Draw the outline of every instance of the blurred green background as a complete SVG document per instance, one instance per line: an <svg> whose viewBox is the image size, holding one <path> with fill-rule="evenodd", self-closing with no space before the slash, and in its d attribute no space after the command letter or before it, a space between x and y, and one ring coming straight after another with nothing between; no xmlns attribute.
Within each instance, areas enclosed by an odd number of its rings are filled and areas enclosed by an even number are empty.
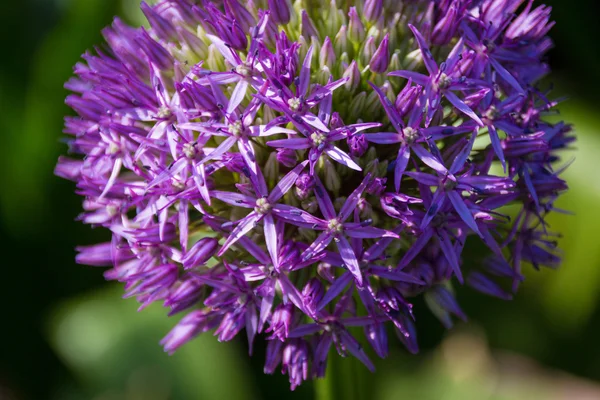
<svg viewBox="0 0 600 400"><path fill-rule="evenodd" d="M136 0L23 0L3 3L0 13L0 135L0 244L2 248L1 295L3 311L0 333L0 399L78 399L113 400L314 398L315 386L309 382L290 394L286 376L263 376L264 347L258 346L252 359L241 341L223 344L207 333L170 357L165 354L157 343L177 321L167 319L159 305L137 314L135 300L121 300L121 286L103 281L101 270L74 264L74 246L91 243L108 238L106 232L95 231L74 221L80 210L80 199L73 194L74 185L53 176L54 161L67 147L61 142L62 116L69 112L63 101L66 93L62 86L82 52L101 41L100 30L117 14L133 24L141 23ZM551 226L563 235L564 262L560 270L531 273L514 301L507 303L460 289L458 296L471 320L448 332L417 302L420 356L408 355L395 340L391 340L392 354L387 360L376 360L377 374L368 377L373 399L569 399L584 400L600 399L600 248L599 178L600 118L597 108L600 85L600 25L592 11L595 0L546 0L554 9L553 16L558 25L551 31L557 47L549 53L556 96L568 94L570 99L561 105L559 118L574 123L578 136L577 149L563 156L577 159L564 175L572 189L560 199L558 206L574 211L575 216L553 215ZM335 363L345 369L352 362L345 360ZM316 391L326 393L326 385L319 383Z"/></svg>

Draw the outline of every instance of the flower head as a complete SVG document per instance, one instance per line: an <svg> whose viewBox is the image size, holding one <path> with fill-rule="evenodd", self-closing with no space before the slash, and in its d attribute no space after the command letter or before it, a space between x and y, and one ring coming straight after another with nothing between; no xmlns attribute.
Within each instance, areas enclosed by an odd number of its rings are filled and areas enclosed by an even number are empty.
<svg viewBox="0 0 600 400"><path fill-rule="evenodd" d="M110 51L85 54L66 86L72 93L65 102L79 114L64 121L72 158L60 157L55 173L77 183L77 192L85 197L81 221L110 230L111 241L78 248L77 262L108 267L105 278L124 282L127 296L137 297L142 306L161 300L170 314L188 313L160 343L171 353L202 332L213 331L220 341L230 340L245 330L251 352L254 340L268 340L265 373L273 373L280 363L294 389L306 379L324 376L330 348L359 359L369 370L375 367L355 334L361 331L377 356L388 355L388 325L412 354L418 350L412 300L420 295L445 327L465 318L452 285L464 283L485 294L509 300L523 280L522 269L526 264L554 267L561 262L555 239L544 219L566 187L557 152L574 141L569 124L544 122L542 114L557 105L537 83L550 70L543 60L549 46L550 8L518 0L466 0L390 2L379 0L316 3L256 0L247 8L237 0L204 1L160 0L156 5L140 4L151 28L130 28L117 19L103 32ZM473 266L463 251L468 237L481 241L489 250L486 259ZM517 211L513 218L506 214L507 204Z"/></svg>

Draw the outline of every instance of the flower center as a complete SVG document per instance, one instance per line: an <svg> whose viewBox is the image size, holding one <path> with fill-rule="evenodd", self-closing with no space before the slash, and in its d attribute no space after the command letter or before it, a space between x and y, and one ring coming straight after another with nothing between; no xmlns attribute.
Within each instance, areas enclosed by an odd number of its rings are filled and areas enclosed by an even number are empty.
<svg viewBox="0 0 600 400"><path fill-rule="evenodd" d="M158 109L157 116L158 118L162 119L166 119L171 116L171 111L168 107L164 106L162 106Z"/></svg>
<svg viewBox="0 0 600 400"><path fill-rule="evenodd" d="M236 72L244 77L248 77L251 73L251 69L248 65L244 64L240 64L236 66L235 69Z"/></svg>
<svg viewBox="0 0 600 400"><path fill-rule="evenodd" d="M272 205L269 203L267 198L266 197L262 197L262 198L257 199L254 210L258 213L261 214L266 214L272 209Z"/></svg>
<svg viewBox="0 0 600 400"><path fill-rule="evenodd" d="M232 124L229 124L228 127L229 131L232 135L239 138L242 132L242 125L241 121L236 121Z"/></svg>
<svg viewBox="0 0 600 400"><path fill-rule="evenodd" d="M113 217L117 215L119 210L117 206L110 204L106 206L106 210L107 214L111 217Z"/></svg>
<svg viewBox="0 0 600 400"><path fill-rule="evenodd" d="M457 182L447 177L444 177L442 181L442 185L444 189L444 190L449 191L453 190L456 188L457 184Z"/></svg>
<svg viewBox="0 0 600 400"><path fill-rule="evenodd" d="M197 153L196 149L194 145L190 143L185 143L182 150L187 159L194 159Z"/></svg>
<svg viewBox="0 0 600 400"><path fill-rule="evenodd" d="M328 221L328 230L333 233L338 234L336 233L341 233L343 230L343 224L336 218L335 218Z"/></svg>
<svg viewBox="0 0 600 400"><path fill-rule="evenodd" d="M291 110L296 111L300 108L301 102L299 98L295 97L288 99L288 104Z"/></svg>
<svg viewBox="0 0 600 400"><path fill-rule="evenodd" d="M485 113L483 116L485 118L491 121L492 121L497 118L497 117L499 113L497 109L493 106L491 106Z"/></svg>
<svg viewBox="0 0 600 400"><path fill-rule="evenodd" d="M410 127L405 127L403 130L404 138L404 142L408 145L412 144L413 143L417 140L418 136L418 131Z"/></svg>
<svg viewBox="0 0 600 400"><path fill-rule="evenodd" d="M452 84L452 79L447 75L445 73L441 73L441 74L438 80L438 85L439 89L445 89L450 86L451 82Z"/></svg>
<svg viewBox="0 0 600 400"><path fill-rule="evenodd" d="M113 155L119 152L120 148L119 148L118 144L111 142L108 147L107 150L107 154L109 155Z"/></svg>
<svg viewBox="0 0 600 400"><path fill-rule="evenodd" d="M327 136L322 133L318 132L313 132L310 137L314 147L320 147L326 143Z"/></svg>

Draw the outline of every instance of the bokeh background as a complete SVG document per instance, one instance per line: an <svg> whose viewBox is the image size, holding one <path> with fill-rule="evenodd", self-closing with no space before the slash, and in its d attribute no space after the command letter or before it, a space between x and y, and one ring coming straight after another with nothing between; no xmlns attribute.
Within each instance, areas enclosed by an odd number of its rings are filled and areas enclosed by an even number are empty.
<svg viewBox="0 0 600 400"><path fill-rule="evenodd" d="M3 2L0 12L0 215L0 305L0 400L19 399L82 400L251 399L285 399L334 398L332 387L350 400L352 393L344 393L345 381L332 380L306 384L289 394L286 376L263 376L264 348L257 346L254 358L249 358L243 342L219 343L208 333L168 357L157 343L177 321L167 319L159 305L137 314L135 300L121 300L121 286L103 281L101 270L74 264L74 247L108 238L106 232L93 230L74 221L80 209L80 199L73 194L73 184L53 176L53 166L59 154L67 149L61 140L62 116L69 112L63 101L66 93L62 86L82 52L101 41L100 31L116 14L133 24L141 23L137 0L24 0ZM560 199L558 206L574 212L573 216L555 214L549 219L554 230L563 234L564 263L559 271L528 271L527 280L514 301L508 303L461 289L457 295L471 319L448 332L417 302L417 311L421 355L411 356L392 340L392 356L376 362L378 371L374 376L362 371L362 385L369 387L370 399L583 400L600 399L600 160L600 114L598 110L600 82L600 26L593 8L595 0L545 0L554 7L553 16L558 25L551 31L557 47L549 53L556 96L569 95L554 118L574 122L578 136L577 147L563 157L576 160L564 174L572 189ZM334 369L349 371L358 368L351 360L335 360Z"/></svg>

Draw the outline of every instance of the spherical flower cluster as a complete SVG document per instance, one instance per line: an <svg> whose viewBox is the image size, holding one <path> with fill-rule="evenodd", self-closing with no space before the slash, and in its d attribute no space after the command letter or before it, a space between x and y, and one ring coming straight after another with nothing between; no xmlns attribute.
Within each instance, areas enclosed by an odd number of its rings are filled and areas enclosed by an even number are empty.
<svg viewBox="0 0 600 400"><path fill-rule="evenodd" d="M366 344L380 357L387 356L389 326L412 353L418 350L411 300L420 295L446 327L465 316L454 296L452 284L464 282L483 293L509 300L523 278L522 264L556 266L559 262L555 241L544 219L567 184L560 178L556 152L574 141L569 124L545 122L541 117L556 105L537 82L550 71L543 57L552 44L548 37L550 8L521 0L371 0L340 1L282 0L161 0L155 5L140 5L151 27L135 29L117 20L103 32L107 45L85 54L66 87L73 92L66 100L79 116L65 118L72 158L60 157L55 174L77 182L77 193L85 197L81 221L111 230L110 242L79 248L78 263L109 267L105 278L125 283L126 295L136 297L144 307L158 300L174 314L187 313L161 343L170 353L202 332L213 331L220 341L229 341L244 329L251 349L258 334L268 342L265 373L273 373L280 363L293 389L306 379L324 376L331 346L342 356L353 355L373 370ZM489 248L486 259L463 263L466 238Z"/></svg>

